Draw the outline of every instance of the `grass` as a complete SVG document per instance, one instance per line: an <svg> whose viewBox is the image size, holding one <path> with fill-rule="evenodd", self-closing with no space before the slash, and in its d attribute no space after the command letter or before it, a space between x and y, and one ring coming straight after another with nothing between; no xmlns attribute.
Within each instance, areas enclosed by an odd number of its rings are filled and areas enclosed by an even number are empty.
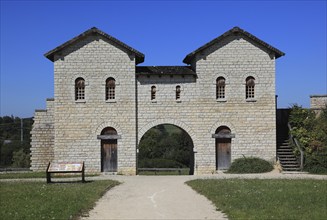
<svg viewBox="0 0 327 220"><path fill-rule="evenodd" d="M0 173L0 179L16 179L33 178L46 178L46 173L44 172L21 172L15 173L10 172L6 173ZM77 174L64 174L66 175L60 174L51 174L51 177L57 178L76 177L81 177L81 174L79 173ZM86 177L91 176L97 176L100 174L85 174Z"/></svg>
<svg viewBox="0 0 327 220"><path fill-rule="evenodd" d="M186 183L201 194L205 196L214 203L217 209L227 214L230 219L327 219L327 181L321 180L252 180L231 179L227 180L193 180Z"/></svg>
<svg viewBox="0 0 327 220"><path fill-rule="evenodd" d="M24 219L28 220L41 219L76 219L77 217L86 213L92 208L97 200L109 189L118 184L118 181L105 180L83 183L71 183L49 184L34 182L0 182L0 193L1 197L0 202L0 215L2 220Z"/></svg>

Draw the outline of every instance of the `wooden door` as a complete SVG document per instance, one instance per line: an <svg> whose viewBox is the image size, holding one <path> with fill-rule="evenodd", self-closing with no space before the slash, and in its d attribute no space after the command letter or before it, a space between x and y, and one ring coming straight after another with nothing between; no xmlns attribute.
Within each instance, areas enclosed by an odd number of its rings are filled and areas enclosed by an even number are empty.
<svg viewBox="0 0 327 220"><path fill-rule="evenodd" d="M221 139L217 139L216 148L216 170L220 169L221 170L227 169L230 167L231 163L231 139L227 138L223 138Z"/></svg>
<svg viewBox="0 0 327 220"><path fill-rule="evenodd" d="M112 140L108 141L103 141L102 146L102 171L105 172L117 172L117 141L115 140Z"/></svg>

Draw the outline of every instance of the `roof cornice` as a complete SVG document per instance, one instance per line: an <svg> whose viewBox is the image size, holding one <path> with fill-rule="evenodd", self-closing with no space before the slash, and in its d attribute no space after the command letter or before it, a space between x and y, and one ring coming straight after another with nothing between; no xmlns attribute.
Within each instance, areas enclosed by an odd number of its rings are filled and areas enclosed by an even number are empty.
<svg viewBox="0 0 327 220"><path fill-rule="evenodd" d="M54 61L54 55L58 53L67 47L84 38L91 35L97 35L101 36L110 41L115 43L130 53L135 55L136 59L136 64L138 64L144 62L144 54L131 47L115 38L102 31L95 27L92 28L75 37L59 46L48 52L43 55L49 59L49 60Z"/></svg>
<svg viewBox="0 0 327 220"><path fill-rule="evenodd" d="M187 64L190 64L197 53L198 53L217 43L218 43L227 37L233 35L237 35L244 36L252 40L256 43L266 48L270 51L275 54L276 59L280 57L285 55L285 53L272 46L256 37L248 32L238 27L234 27L218 37L207 43L194 51L190 53L184 58L183 62Z"/></svg>

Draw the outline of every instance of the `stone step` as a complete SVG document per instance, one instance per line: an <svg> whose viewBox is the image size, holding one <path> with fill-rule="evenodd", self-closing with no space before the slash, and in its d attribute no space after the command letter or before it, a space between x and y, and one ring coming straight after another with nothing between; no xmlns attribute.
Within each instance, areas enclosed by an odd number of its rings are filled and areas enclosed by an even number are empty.
<svg viewBox="0 0 327 220"><path fill-rule="evenodd" d="M293 150L289 148L280 148L282 149L278 149L277 152L292 152L293 154Z"/></svg>
<svg viewBox="0 0 327 220"><path fill-rule="evenodd" d="M286 168L284 169L283 167L283 174L286 170L286 172L291 172L292 171L296 172L302 170L299 168Z"/></svg>
<svg viewBox="0 0 327 220"><path fill-rule="evenodd" d="M282 156L294 156L293 152L277 152L277 155Z"/></svg>
<svg viewBox="0 0 327 220"><path fill-rule="evenodd" d="M294 164L298 165L298 161L295 161L291 160L293 161L279 161L283 164Z"/></svg>

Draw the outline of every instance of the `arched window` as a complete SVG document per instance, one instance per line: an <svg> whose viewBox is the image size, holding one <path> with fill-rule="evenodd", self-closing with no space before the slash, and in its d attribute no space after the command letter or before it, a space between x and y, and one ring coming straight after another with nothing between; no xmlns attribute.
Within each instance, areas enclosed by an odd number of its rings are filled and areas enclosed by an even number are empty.
<svg viewBox="0 0 327 220"><path fill-rule="evenodd" d="M181 87L179 86L180 85L176 86L176 100L180 100L181 91Z"/></svg>
<svg viewBox="0 0 327 220"><path fill-rule="evenodd" d="M111 100L115 99L115 79L111 77L107 79L106 82L106 100Z"/></svg>
<svg viewBox="0 0 327 220"><path fill-rule="evenodd" d="M253 99L255 96L255 88L254 90L255 84L255 78L251 76L250 76L246 78L246 99Z"/></svg>
<svg viewBox="0 0 327 220"><path fill-rule="evenodd" d="M152 86L151 89L151 100L155 100L156 98L156 86Z"/></svg>
<svg viewBox="0 0 327 220"><path fill-rule="evenodd" d="M223 77L218 77L216 81L216 99L224 99L225 97L225 78Z"/></svg>
<svg viewBox="0 0 327 220"><path fill-rule="evenodd" d="M85 100L85 80L82 78L80 77L75 80L75 100Z"/></svg>

